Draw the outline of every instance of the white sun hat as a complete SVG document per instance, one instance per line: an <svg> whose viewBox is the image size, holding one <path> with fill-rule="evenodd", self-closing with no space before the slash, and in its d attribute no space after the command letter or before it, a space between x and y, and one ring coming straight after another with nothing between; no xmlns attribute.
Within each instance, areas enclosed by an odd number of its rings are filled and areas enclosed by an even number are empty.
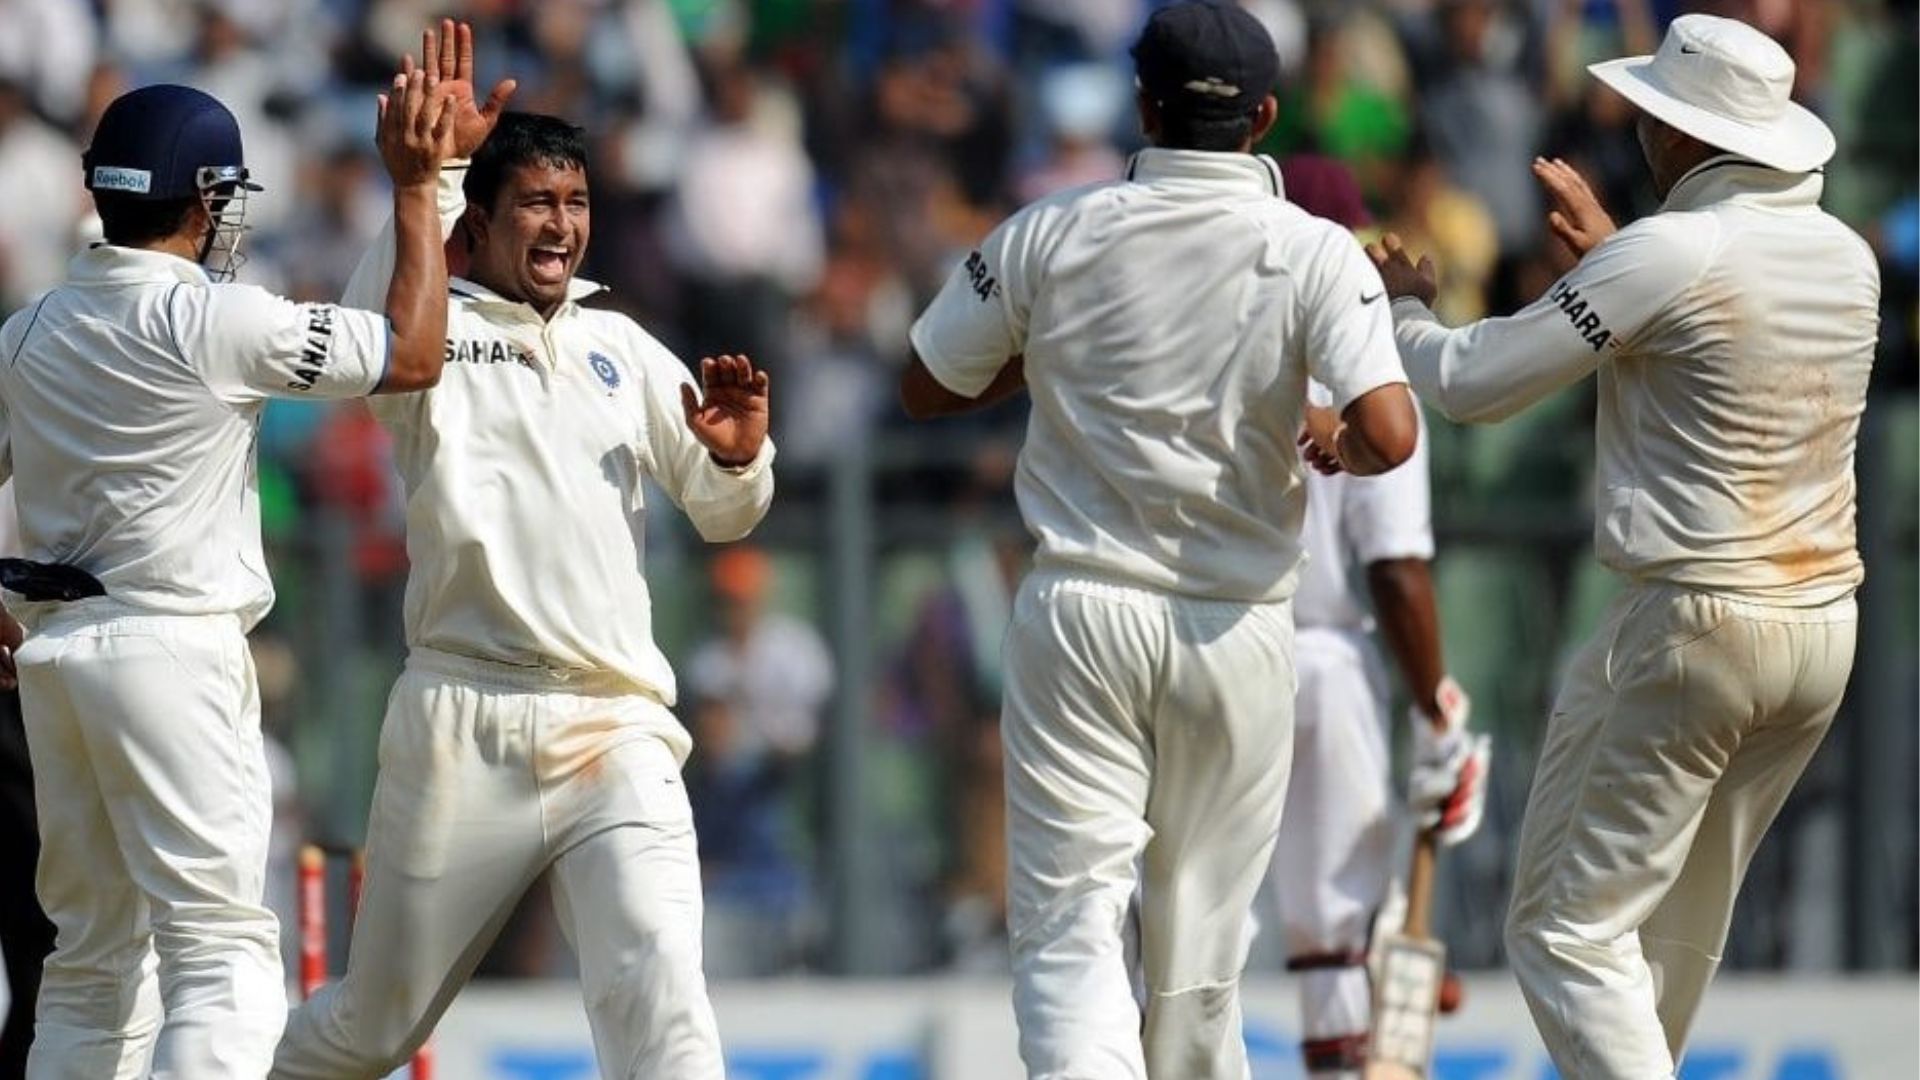
<svg viewBox="0 0 1920 1080"><path fill-rule="evenodd" d="M1708 144L1785 172L1810 172L1833 157L1836 145L1832 131L1813 113L1789 99L1796 68L1786 50L1758 29L1736 20L1694 13L1674 20L1655 55L1623 58L1590 65L1588 71L1641 109L1669 125Z"/></svg>

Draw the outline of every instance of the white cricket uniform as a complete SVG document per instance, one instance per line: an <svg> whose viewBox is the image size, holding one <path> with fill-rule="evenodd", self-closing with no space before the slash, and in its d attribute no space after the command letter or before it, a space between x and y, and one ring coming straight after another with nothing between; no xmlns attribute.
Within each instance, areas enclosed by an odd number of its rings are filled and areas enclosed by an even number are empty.
<svg viewBox="0 0 1920 1080"><path fill-rule="evenodd" d="M7 599L30 632L17 660L43 846L36 886L59 935L45 971L28 1074L36 1080L145 1076L149 1052L157 1077L259 1077L264 1075L285 1014L276 921L262 901L272 800L246 635L274 597L262 556L254 454L260 411L269 396L349 397L370 393L386 370L390 331L380 315L285 301L253 286L211 283L197 264L158 252L101 245L74 257L66 283L7 321L0 338L0 479L13 474L25 557L78 566L103 582L107 596L65 604Z"/></svg>
<svg viewBox="0 0 1920 1080"><path fill-rule="evenodd" d="M1367 566L1380 561L1433 558L1428 461L1424 429L1413 457L1392 471L1373 477L1307 475L1308 510L1304 530L1307 558L1294 599L1299 689L1295 699L1295 742L1292 777L1268 883L1277 905L1290 969L1301 971L1302 1034L1309 1060L1335 1061L1341 1045L1364 1047L1371 1024L1370 983L1364 966L1371 921L1388 894L1394 838L1389 770L1389 690L1362 581Z"/></svg>
<svg viewBox="0 0 1920 1080"><path fill-rule="evenodd" d="M1049 1080L1206 1080L1247 1075L1236 989L1247 951L1246 923L1274 842L1287 787L1294 687L1291 610L1305 497L1295 445L1309 373L1329 387L1339 408L1379 386L1402 381L1378 276L1350 234L1285 202L1277 166L1260 156L1151 149L1136 155L1124 180L1065 192L1029 206L998 227L955 273L911 332L915 351L942 385L967 396L981 393L1011 356L1023 355L1033 410L1016 477L1016 497L1038 544L1035 569L1020 591L1005 645L1006 698L1003 717L1010 846L1009 918L1021 1052L1032 1076ZM1123 957L1121 929L1139 880L1142 952L1147 998L1144 1030Z"/></svg>
<svg viewBox="0 0 1920 1080"><path fill-rule="evenodd" d="M701 967L701 888L690 809L679 771L691 742L673 714L675 678L652 638L650 593L644 576L645 478L657 482L710 541L738 540L759 521L772 499L771 443L744 469L718 467L687 428L679 395L689 370L627 317L575 303L598 288L579 281L552 319L457 278L449 316L448 365L435 389L378 402L408 496L407 667L389 698L369 826L364 894L344 980L318 994L291 1017L271 1075L287 1079L385 1076L423 1043L533 880L551 867L557 916L579 959L584 996L603 1074L722 1080L721 1049ZM354 273L347 302L370 304L385 292L393 259L390 232ZM443 225L450 229L464 208L459 169L443 169L439 193Z"/></svg>
<svg viewBox="0 0 1920 1080"><path fill-rule="evenodd" d="M1623 229L1596 248L1545 297L1513 316L1447 331L1415 301L1398 303L1400 346L1417 389L1457 420L1495 420L1599 370L1596 544L1601 561L1629 581L1600 630L1575 660L1555 704L1523 827L1507 936L1510 961L1563 1076L1637 1078L1670 1076L1722 947L1739 884L1751 855L1832 721L1851 669L1856 621L1853 594L1864 576L1855 544L1855 442L1875 347L1879 282L1867 245L1818 206L1822 177L1782 173L1722 155L1676 183L1661 212Z"/></svg>

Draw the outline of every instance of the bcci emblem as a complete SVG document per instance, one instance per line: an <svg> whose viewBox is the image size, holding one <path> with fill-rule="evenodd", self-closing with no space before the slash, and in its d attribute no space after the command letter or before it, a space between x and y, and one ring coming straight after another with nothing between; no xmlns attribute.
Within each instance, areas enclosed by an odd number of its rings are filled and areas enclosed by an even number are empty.
<svg viewBox="0 0 1920 1080"><path fill-rule="evenodd" d="M613 362L605 356L597 352L590 352L588 358L591 367L609 390L617 389L621 381L619 371Z"/></svg>

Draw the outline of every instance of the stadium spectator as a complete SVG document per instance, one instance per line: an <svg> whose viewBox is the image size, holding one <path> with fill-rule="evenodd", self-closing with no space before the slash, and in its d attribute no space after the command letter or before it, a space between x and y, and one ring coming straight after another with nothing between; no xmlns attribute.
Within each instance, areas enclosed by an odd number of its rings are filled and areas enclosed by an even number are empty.
<svg viewBox="0 0 1920 1080"><path fill-rule="evenodd" d="M10 312L61 280L69 257L76 247L80 215L91 204L77 182L77 147L61 131L34 115L25 88L0 76L0 175L0 312Z"/></svg>
<svg viewBox="0 0 1920 1080"><path fill-rule="evenodd" d="M818 632L800 619L769 609L774 571L770 558L757 548L740 544L714 557L710 577L719 633L695 650L687 668L686 685L694 704L692 728L697 751L689 766L702 865L708 888L706 915L706 970L712 976L762 974L785 969L799 961L811 898L811 836L793 835L814 816L801 801L810 756L819 738L820 712L833 692L833 660Z"/></svg>
<svg viewBox="0 0 1920 1080"><path fill-rule="evenodd" d="M261 202L241 279L332 297L385 202L381 179L366 168L367 99L433 14L473 18L484 55L523 80L523 104L561 108L593 135L595 243L586 274L675 345L703 336L766 353L784 387L773 418L788 471L767 527L788 587L832 599L829 545L844 543L826 472L843 451L870 463L875 727L867 786L879 863L873 909L899 912L901 970L991 954L992 940L968 932L996 918L949 917L963 895L993 900L989 777L954 764L991 737L990 713L974 706L995 661L989 615L968 614L959 537L1013 511L1004 477L993 487L973 472L1025 418L1016 407L938 440L902 436L887 389L902 358L905 318L1014 204L1118 170L1130 150L1131 76L1121 52L1155 0L0 0L0 316L30 300L98 229L73 164L103 104L129 87L174 78L218 90L242 117L254 170L282 197ZM1625 108L1583 75L1585 60L1648 50L1674 16L1695 9L1747 18L1783 40L1798 64L1797 99L1823 113L1841 137L1825 203L1874 242L1884 264L1882 390L1910 392L1916 381L1917 145L1916 84L1913 5L1880 0L1844 4L1754 0L1243 0L1273 33L1283 55L1282 117L1267 151L1332 156L1360 176L1373 218L1442 259L1442 310L1450 322L1496 313L1552 276L1528 164L1537 153L1573 161L1625 220L1655 207ZM1606 598L1567 568L1583 564L1592 409L1571 397L1559 409L1475 432L1431 425L1439 529L1480 523L1470 542L1450 543L1434 569L1479 715L1504 736L1487 832L1443 880L1443 907L1499 888L1552 665L1513 667L1519 641L1577 638ZM374 747L354 734L395 664L396 552L377 475L386 467L353 418L310 404L269 409L260 431L261 494L291 642L339 652L323 670L309 666L285 705L296 750L342 747L330 785L364 791ZM764 814L775 871L816 868L786 837L812 835L812 806L801 782ZM676 657L720 633L699 579L660 601ZM1915 409L1908 400L1870 405L1869 429L1902 482ZM1469 964L1498 960L1497 928L1465 917L1456 953ZM329 605L327 562L363 571L353 603ZM346 512L350 550L327 557L322 515ZM649 547L665 559L679 523L665 510L649 521ZM1870 581L1911 581L1907 571L1872 570ZM1122 123L1105 123L1117 85Z"/></svg>

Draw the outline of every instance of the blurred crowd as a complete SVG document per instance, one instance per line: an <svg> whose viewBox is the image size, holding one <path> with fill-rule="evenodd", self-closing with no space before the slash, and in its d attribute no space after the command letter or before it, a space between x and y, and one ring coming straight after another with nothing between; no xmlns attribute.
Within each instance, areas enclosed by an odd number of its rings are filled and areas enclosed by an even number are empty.
<svg viewBox="0 0 1920 1080"><path fill-rule="evenodd" d="M257 195L242 277L304 299L334 299L388 212L383 175L372 149L374 95L432 17L454 14L475 24L483 85L511 73L522 85L513 107L567 116L591 134L594 234L584 274L683 356L746 351L772 371L784 500L824 506L823 469L843 452L899 444L892 388L912 315L986 231L1016 206L1064 187L1117 177L1139 142L1127 50L1151 0L0 0L0 316L59 281L70 253L96 235L77 164L95 118L116 93L153 81L189 82L222 98L241 120ZM1842 150L1828 171L1827 202L1881 253L1887 301L1880 383L1912 387L1920 218L1916 189L1916 30L1912 3L1862 0L1247 0L1282 51L1281 120L1260 149L1339 160L1359 179L1372 219L1442 265L1441 314L1454 321L1513 309L1551 284L1540 198L1527 168L1535 154L1562 156L1588 175L1622 221L1655 208L1625 103L1583 75L1586 62L1652 48L1673 16L1698 9L1750 20L1784 43L1798 62L1797 96L1835 127ZM690 766L709 878L716 975L820 965L824 938L822 718L838 693L870 694L880 746L883 867L905 910L933 913L887 939L897 969L992 965L999 919L997 637L1025 548L1004 526L1009 444L1022 422L1017 406L949 426L941 439L967 449L941 466L902 466L881 478L886 505L922 506L957 523L923 545L921 571L891 576L872 687L839 686L817 589L779 587L776 570L805 562L745 549L721 553L698 588L662 589L668 630L700 750ZM324 512L366 593L365 638L398 655L398 588L406 570L399 496L379 431L362 408L277 402L261 430L262 493L269 532L292 565ZM1583 520L1589 408L1578 393L1530 421L1475 433L1435 430L1436 506L1514 503L1543 519ZM291 665L301 652L270 623L262 646ZM529 946L501 968L538 971L553 951ZM1503 691L1469 683L1494 717ZM1515 714L1537 707L1535 688L1512 692Z"/></svg>

